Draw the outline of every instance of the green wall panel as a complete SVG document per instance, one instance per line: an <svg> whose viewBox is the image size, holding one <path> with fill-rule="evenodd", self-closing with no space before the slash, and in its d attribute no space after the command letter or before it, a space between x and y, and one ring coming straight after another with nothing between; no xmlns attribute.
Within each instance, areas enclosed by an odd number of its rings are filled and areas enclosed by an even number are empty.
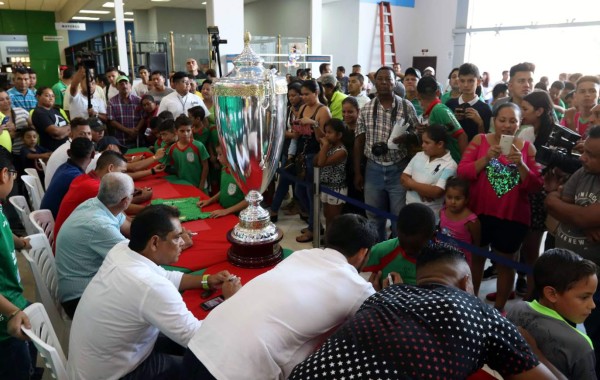
<svg viewBox="0 0 600 380"><path fill-rule="evenodd" d="M0 12L2 20L2 25L3 27L2 34L6 34L10 35L13 34L24 35L28 33L27 26L27 20L25 11L14 11L9 10Z"/></svg>
<svg viewBox="0 0 600 380"><path fill-rule="evenodd" d="M54 31L54 35L56 33L55 28L55 15L51 12L32 11L27 13L27 27L29 32L35 32L48 34L48 31Z"/></svg>

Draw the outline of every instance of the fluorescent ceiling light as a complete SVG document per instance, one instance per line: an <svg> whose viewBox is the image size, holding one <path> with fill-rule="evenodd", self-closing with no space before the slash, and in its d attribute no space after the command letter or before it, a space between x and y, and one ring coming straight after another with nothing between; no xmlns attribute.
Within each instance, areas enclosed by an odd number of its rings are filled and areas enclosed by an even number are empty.
<svg viewBox="0 0 600 380"><path fill-rule="evenodd" d="M0 1L0 5L4 5L5 3Z"/></svg>
<svg viewBox="0 0 600 380"><path fill-rule="evenodd" d="M74 20L82 20L93 21L97 21L101 18L97 17L88 17L80 16L76 16L71 18Z"/></svg>
<svg viewBox="0 0 600 380"><path fill-rule="evenodd" d="M134 13L132 12L124 12L124 15L134 15Z"/></svg>
<svg viewBox="0 0 600 380"><path fill-rule="evenodd" d="M102 7L109 8L114 8L114 3L112 2L107 2L103 4Z"/></svg>
<svg viewBox="0 0 600 380"><path fill-rule="evenodd" d="M111 11L95 10L80 10L79 13L86 14L109 14L110 12Z"/></svg>
<svg viewBox="0 0 600 380"><path fill-rule="evenodd" d="M205 1L201 3L201 5L205 5L208 3Z"/></svg>
<svg viewBox="0 0 600 380"><path fill-rule="evenodd" d="M171 0L150 0L153 2L168 2Z"/></svg>
<svg viewBox="0 0 600 380"><path fill-rule="evenodd" d="M135 20L132 18L126 18L122 19L125 21L129 21L133 22ZM114 21L116 21L116 18L111 19Z"/></svg>

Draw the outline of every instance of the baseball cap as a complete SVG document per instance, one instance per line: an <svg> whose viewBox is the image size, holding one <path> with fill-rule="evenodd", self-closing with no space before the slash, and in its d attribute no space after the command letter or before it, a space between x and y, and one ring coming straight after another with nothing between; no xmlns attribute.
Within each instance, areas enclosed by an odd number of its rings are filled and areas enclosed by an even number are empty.
<svg viewBox="0 0 600 380"><path fill-rule="evenodd" d="M410 67L406 69L404 75L411 75L415 76L419 79L421 79L421 73L418 69L411 67Z"/></svg>
<svg viewBox="0 0 600 380"><path fill-rule="evenodd" d="M423 71L424 74L426 71L430 71L431 73L431 75L435 76L435 70L434 68L429 66L430 67L426 67Z"/></svg>
<svg viewBox="0 0 600 380"><path fill-rule="evenodd" d="M104 130L106 130L106 127L99 118L95 117L91 117L88 119L88 123L91 129L97 132Z"/></svg>
<svg viewBox="0 0 600 380"><path fill-rule="evenodd" d="M112 136L105 136L97 142L97 151L102 152L106 150L109 146L109 145L113 145L117 146L122 154L125 154L128 149L128 148L120 144L116 138Z"/></svg>
<svg viewBox="0 0 600 380"><path fill-rule="evenodd" d="M116 83L120 83L121 81L125 81L130 82L129 78L127 76L123 75L122 75L118 77L117 76Z"/></svg>
<svg viewBox="0 0 600 380"><path fill-rule="evenodd" d="M323 86L328 85L330 85L334 87L337 85L337 80L333 74L325 74L327 75L323 75L320 79L321 83Z"/></svg>

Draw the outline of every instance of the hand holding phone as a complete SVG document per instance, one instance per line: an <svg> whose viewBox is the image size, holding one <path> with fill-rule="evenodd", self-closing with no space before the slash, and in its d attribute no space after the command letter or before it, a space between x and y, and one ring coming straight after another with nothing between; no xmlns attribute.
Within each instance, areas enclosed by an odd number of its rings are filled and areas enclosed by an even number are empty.
<svg viewBox="0 0 600 380"><path fill-rule="evenodd" d="M507 156L510 154L514 138L514 136L510 135L501 135L500 142L500 146L503 155Z"/></svg>

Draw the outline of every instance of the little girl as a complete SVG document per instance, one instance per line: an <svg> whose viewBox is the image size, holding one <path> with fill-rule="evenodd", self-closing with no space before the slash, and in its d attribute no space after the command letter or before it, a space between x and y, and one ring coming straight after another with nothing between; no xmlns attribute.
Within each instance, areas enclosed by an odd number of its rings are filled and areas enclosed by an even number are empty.
<svg viewBox="0 0 600 380"><path fill-rule="evenodd" d="M437 218L443 203L446 180L456 174L457 165L447 148L447 144L448 138L446 126L436 124L427 127L422 136L422 145L423 151L416 154L409 163L401 176L401 184L407 190L406 199L406 204L415 203L423 203L432 209Z"/></svg>
<svg viewBox="0 0 600 380"><path fill-rule="evenodd" d="M476 215L468 208L470 183L464 179L453 177L447 180L446 187L445 202L444 206L440 212L440 229L442 233L455 239L472 245L479 246L481 234L481 225ZM469 265L471 265L471 253L463 249Z"/></svg>
<svg viewBox="0 0 600 380"><path fill-rule="evenodd" d="M340 119L331 119L324 124L325 136L320 139L320 151L315 157L315 166L320 167L320 180L321 184L343 195L347 195L348 189L346 179L346 165L348 153L342 141L346 130L345 124ZM327 227L334 218L342 213L344 201L331 195L321 192L321 199L323 206L323 210Z"/></svg>

